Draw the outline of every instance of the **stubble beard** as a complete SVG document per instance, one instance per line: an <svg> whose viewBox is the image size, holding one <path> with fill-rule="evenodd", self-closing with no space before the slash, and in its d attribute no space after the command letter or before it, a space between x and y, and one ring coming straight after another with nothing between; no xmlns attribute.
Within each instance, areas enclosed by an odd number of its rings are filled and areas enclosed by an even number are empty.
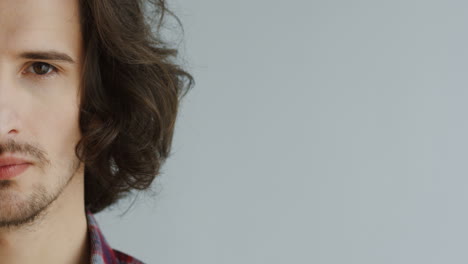
<svg viewBox="0 0 468 264"><path fill-rule="evenodd" d="M0 229L15 229L33 225L45 217L48 211L47 209L57 200L71 181L79 168L79 163L77 159L75 159L69 162L68 171L66 169L67 177L59 177L61 179L55 187L49 190L44 186L40 184L34 185L32 193L25 198L12 195L10 190L14 182L11 180L4 180L0 181Z"/></svg>

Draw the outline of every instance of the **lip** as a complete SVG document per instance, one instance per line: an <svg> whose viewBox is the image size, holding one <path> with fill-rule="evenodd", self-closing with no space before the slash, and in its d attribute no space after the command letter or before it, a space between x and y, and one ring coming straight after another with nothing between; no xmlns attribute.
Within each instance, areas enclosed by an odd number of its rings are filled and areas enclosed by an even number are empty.
<svg viewBox="0 0 468 264"><path fill-rule="evenodd" d="M32 165L30 161L23 159L11 156L3 156L5 157L0 157L0 180L10 179L15 177L22 173Z"/></svg>
<svg viewBox="0 0 468 264"><path fill-rule="evenodd" d="M31 164L25 163L26 164L11 165L1 166L0 169L0 180L4 180L13 178L17 176L22 173L31 166Z"/></svg>
<svg viewBox="0 0 468 264"><path fill-rule="evenodd" d="M26 164L30 164L33 163L27 160L16 157L10 156L3 156L5 157L0 157L0 167L6 166L19 165Z"/></svg>

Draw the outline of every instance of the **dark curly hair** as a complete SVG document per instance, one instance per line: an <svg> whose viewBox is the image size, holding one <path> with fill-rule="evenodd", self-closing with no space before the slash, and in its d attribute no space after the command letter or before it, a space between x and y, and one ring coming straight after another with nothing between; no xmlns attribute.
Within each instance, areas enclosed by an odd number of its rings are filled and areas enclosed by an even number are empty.
<svg viewBox="0 0 468 264"><path fill-rule="evenodd" d="M160 31L166 14L170 14L180 25L180 21L168 10L164 0L145 1L141 0L79 0L84 53L79 124L82 136L75 149L76 155L85 165L85 208L94 213L98 212L113 204L134 190L143 190L148 188L159 173L162 164L169 156L176 118L180 101L193 84L193 77L174 62L178 50L168 47L162 39Z"/></svg>

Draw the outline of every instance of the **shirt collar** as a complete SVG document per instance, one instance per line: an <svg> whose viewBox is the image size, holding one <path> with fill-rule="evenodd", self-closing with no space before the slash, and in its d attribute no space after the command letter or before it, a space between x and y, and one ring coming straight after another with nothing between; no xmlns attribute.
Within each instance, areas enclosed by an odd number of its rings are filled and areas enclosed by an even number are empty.
<svg viewBox="0 0 468 264"><path fill-rule="evenodd" d="M107 242L102 233L98 225L96 220L93 215L89 210L86 210L86 214L87 218L90 247L90 255L91 264L143 264L145 263L136 258L118 250L112 249Z"/></svg>
<svg viewBox="0 0 468 264"><path fill-rule="evenodd" d="M87 209L86 213L88 224L88 229L90 245L91 264L118 264L117 260L113 250L109 245L103 235L98 225L96 220L91 212Z"/></svg>

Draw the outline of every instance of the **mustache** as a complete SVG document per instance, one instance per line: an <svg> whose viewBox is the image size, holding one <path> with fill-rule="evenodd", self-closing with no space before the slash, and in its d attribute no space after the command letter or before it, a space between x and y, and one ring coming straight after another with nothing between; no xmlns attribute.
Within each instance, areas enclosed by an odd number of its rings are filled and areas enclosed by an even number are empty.
<svg viewBox="0 0 468 264"><path fill-rule="evenodd" d="M4 154L5 153L16 153L25 155L28 157L32 157L36 159L39 163L43 165L47 165L51 163L50 162L47 158L46 152L36 145L27 143L18 143L11 139L4 143L0 142L0 155Z"/></svg>

